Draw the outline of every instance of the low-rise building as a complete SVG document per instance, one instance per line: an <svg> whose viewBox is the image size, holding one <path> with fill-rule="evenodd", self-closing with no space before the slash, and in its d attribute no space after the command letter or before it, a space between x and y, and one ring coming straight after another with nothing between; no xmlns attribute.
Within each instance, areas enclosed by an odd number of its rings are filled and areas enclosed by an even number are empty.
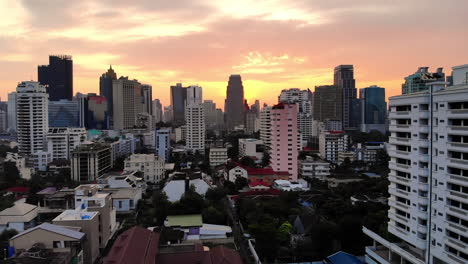
<svg viewBox="0 0 468 264"><path fill-rule="evenodd" d="M130 213L135 211L137 207L138 202L142 197L142 190L139 188L120 188L118 189L106 189L102 191L107 192L111 192L111 196L113 205L113 207L116 211L116 213Z"/></svg>
<svg viewBox="0 0 468 264"><path fill-rule="evenodd" d="M349 159L349 162L352 162L356 160L356 156L355 152L349 151L341 151L339 152L338 153L338 157L337 164L339 164L339 165L345 162L345 160Z"/></svg>
<svg viewBox="0 0 468 264"><path fill-rule="evenodd" d="M239 158L246 157L244 156L252 157L260 161L263 157L264 149L262 140L260 140L252 138L242 138L240 139L239 140Z"/></svg>
<svg viewBox="0 0 468 264"><path fill-rule="evenodd" d="M319 143L320 157L324 159L333 163L338 163L338 153L347 150L348 146L348 135L346 135L344 131L321 131L319 138Z"/></svg>
<svg viewBox="0 0 468 264"><path fill-rule="evenodd" d="M299 161L299 175L303 178L315 179L324 180L328 177L330 176L330 163L321 159L312 157L307 155L306 159L302 160Z"/></svg>
<svg viewBox="0 0 468 264"><path fill-rule="evenodd" d="M52 162L52 152L43 150L44 151L37 151L34 153L32 155L33 160L34 168L40 171L47 171L48 164L51 162Z"/></svg>
<svg viewBox="0 0 468 264"><path fill-rule="evenodd" d="M63 127L50 127L47 136L47 143L48 149L52 154L52 160L69 160L71 157L71 152L78 146L84 143L87 137L87 133L85 128Z"/></svg>
<svg viewBox="0 0 468 264"><path fill-rule="evenodd" d="M18 153L7 152L7 155L4 161L7 162L11 162L15 163L16 167L18 170L21 178L29 180L34 172L34 168L27 167L26 159L18 154Z"/></svg>
<svg viewBox="0 0 468 264"><path fill-rule="evenodd" d="M210 148L209 155L209 160L210 166L214 167L219 165L224 164L227 162L228 158L227 152L227 148Z"/></svg>
<svg viewBox="0 0 468 264"><path fill-rule="evenodd" d="M10 229L18 231L16 232L21 232L31 227L35 226L36 220L38 213L38 208L37 206L18 201L13 206L6 209L0 212L0 233L4 231Z"/></svg>
<svg viewBox="0 0 468 264"><path fill-rule="evenodd" d="M308 190L307 183L293 182L286 180L275 180L272 186L272 188L283 191L301 191Z"/></svg>
<svg viewBox="0 0 468 264"><path fill-rule="evenodd" d="M146 189L146 183L143 178L136 176L140 173L136 171L127 171L123 172L110 172L105 174L97 179L97 183L103 188L119 189L120 188L141 188L144 192Z"/></svg>
<svg viewBox="0 0 468 264"><path fill-rule="evenodd" d="M86 144L78 146L72 153L71 166L71 171L72 179L76 181L82 182L86 182L93 181L100 177L105 173L110 170L112 164L111 161L111 150L108 146L101 144L95 143L97 144Z"/></svg>
<svg viewBox="0 0 468 264"><path fill-rule="evenodd" d="M357 160L363 161L369 163L373 163L377 161L377 152L385 150L385 143L383 142L367 142L363 144L358 144L356 152L357 152Z"/></svg>
<svg viewBox="0 0 468 264"><path fill-rule="evenodd" d="M169 128L162 128L156 130L155 139L155 153L160 157L162 157L165 162L169 162L171 154L171 148L170 141L171 129Z"/></svg>
<svg viewBox="0 0 468 264"><path fill-rule="evenodd" d="M164 171L165 173L164 167L165 165L164 158L153 154L133 154L125 160L125 166L124 170L128 172L129 171L139 171L143 173L143 177L146 182L157 183L163 179L164 179Z"/></svg>

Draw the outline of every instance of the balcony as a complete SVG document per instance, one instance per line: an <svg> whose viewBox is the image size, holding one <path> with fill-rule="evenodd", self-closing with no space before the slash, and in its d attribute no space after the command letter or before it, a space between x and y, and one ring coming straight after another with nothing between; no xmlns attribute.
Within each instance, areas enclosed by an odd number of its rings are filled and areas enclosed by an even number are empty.
<svg viewBox="0 0 468 264"><path fill-rule="evenodd" d="M449 237L445 237L445 244L449 245L449 246L458 250L462 252L466 252L468 249L468 248L464 243L460 241Z"/></svg>
<svg viewBox="0 0 468 264"><path fill-rule="evenodd" d="M458 175L451 174L447 174L448 177L448 181L459 185L466 185L467 181L468 181L468 177L466 177Z"/></svg>
<svg viewBox="0 0 468 264"><path fill-rule="evenodd" d="M468 147L468 143L454 142L447 142L447 149L451 150L460 151L465 151Z"/></svg>
<svg viewBox="0 0 468 264"><path fill-rule="evenodd" d="M449 161L456 164L468 165L468 160L456 159L452 158L448 158Z"/></svg>
<svg viewBox="0 0 468 264"><path fill-rule="evenodd" d="M409 129L410 131L410 125L405 125L401 124L397 125L398 124L392 124L391 126L390 124L389 130L393 132L393 131L397 131L400 132L398 131L407 132Z"/></svg>
<svg viewBox="0 0 468 264"><path fill-rule="evenodd" d="M405 204L404 203L393 200L390 200L389 198L388 203L390 207L392 207L402 210L410 210L410 206Z"/></svg>
<svg viewBox="0 0 468 264"><path fill-rule="evenodd" d="M411 142L411 138L395 137L390 137L389 139L389 143L394 144L401 144L409 146L411 145L410 140Z"/></svg>
<svg viewBox="0 0 468 264"><path fill-rule="evenodd" d="M389 181L402 184L407 185L409 185L411 182L411 180L406 178L400 177L393 175L390 174L389 177Z"/></svg>
<svg viewBox="0 0 468 264"><path fill-rule="evenodd" d="M452 214L457 217L468 221L468 212L462 209L447 205L446 207L446 211L448 211Z"/></svg>
<svg viewBox="0 0 468 264"><path fill-rule="evenodd" d="M447 132L451 134L466 134L468 131L468 126L447 126Z"/></svg>
<svg viewBox="0 0 468 264"><path fill-rule="evenodd" d="M468 200L468 195L466 194L460 193L462 192L457 192L449 190L446 191L446 196L449 197L459 200L459 199Z"/></svg>

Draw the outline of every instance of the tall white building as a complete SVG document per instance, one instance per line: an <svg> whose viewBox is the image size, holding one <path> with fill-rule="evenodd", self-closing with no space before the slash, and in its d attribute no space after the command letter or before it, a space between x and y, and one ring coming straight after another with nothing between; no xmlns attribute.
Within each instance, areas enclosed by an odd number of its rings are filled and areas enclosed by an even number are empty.
<svg viewBox="0 0 468 264"><path fill-rule="evenodd" d="M141 85L137 80L129 80L128 77L121 77L118 79L113 81L113 129L119 130L133 128L137 123L137 114L145 112L144 107L143 99Z"/></svg>
<svg viewBox="0 0 468 264"><path fill-rule="evenodd" d="M298 105L298 128L301 135L303 141L309 141L313 134L313 120L312 111L313 93L309 90L301 90L297 88L293 88L287 89L281 91L279 98L278 97L279 102L288 103L294 103Z"/></svg>
<svg viewBox="0 0 468 264"><path fill-rule="evenodd" d="M30 156L38 151L42 151L46 149L46 135L48 131L48 95L45 87L38 82L26 81L18 84L16 91L16 115L17 127L18 149L20 154L26 156Z"/></svg>
<svg viewBox="0 0 468 264"><path fill-rule="evenodd" d="M263 142L266 147L270 148L271 140L271 107L264 107L260 112L260 138Z"/></svg>
<svg viewBox="0 0 468 264"><path fill-rule="evenodd" d="M347 150L348 146L348 135L343 131L321 131L319 137L319 150L321 158L322 158L333 163L338 163L338 154Z"/></svg>
<svg viewBox="0 0 468 264"><path fill-rule="evenodd" d="M155 123L159 123L159 122L163 121L163 108L161 103L159 99L154 99L156 100L153 100L152 104L154 120Z"/></svg>
<svg viewBox="0 0 468 264"><path fill-rule="evenodd" d="M193 152L198 151L203 154L205 149L205 125L204 110L202 102L202 88L198 86L190 86L186 89L187 93L187 97L185 110L186 132L186 145L187 149Z"/></svg>
<svg viewBox="0 0 468 264"><path fill-rule="evenodd" d="M399 244L390 243L372 231L364 228L364 232L374 240L374 245L366 248L366 257L376 263L390 263L389 258L398 263L434 263L453 263L460 264L468 262L468 65L453 67L453 86L445 87L446 83L440 82L428 83L429 89L425 91L397 96L390 98L390 141L389 154L391 158L389 165L390 170L389 179L389 215L388 231L402 240Z"/></svg>
<svg viewBox="0 0 468 264"><path fill-rule="evenodd" d="M164 158L153 154L133 154L125 160L125 171L139 171L143 173L144 180L147 182L157 183L164 178L164 167L165 165Z"/></svg>
<svg viewBox="0 0 468 264"><path fill-rule="evenodd" d="M71 153L77 146L81 145L85 141L87 137L87 133L85 128L59 127L61 128L49 128L47 136L47 143L48 149L52 154L52 160L69 160L71 157Z"/></svg>
<svg viewBox="0 0 468 264"><path fill-rule="evenodd" d="M8 126L8 130L11 132L16 132L17 127L16 129L17 124L16 119L16 105L17 93L15 92L13 92L8 94L8 106L7 104L8 109L7 114Z"/></svg>

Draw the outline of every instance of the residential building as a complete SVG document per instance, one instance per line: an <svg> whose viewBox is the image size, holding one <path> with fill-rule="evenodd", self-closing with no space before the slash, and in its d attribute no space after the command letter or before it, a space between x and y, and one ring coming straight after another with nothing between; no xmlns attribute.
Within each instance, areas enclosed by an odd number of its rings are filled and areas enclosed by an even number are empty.
<svg viewBox="0 0 468 264"><path fill-rule="evenodd" d="M222 109L217 108L216 111L216 127L218 131L224 130L224 114L222 110Z"/></svg>
<svg viewBox="0 0 468 264"><path fill-rule="evenodd" d="M152 103L153 113L154 121L156 124L162 121L163 121L163 108L161 103L159 99L154 99Z"/></svg>
<svg viewBox="0 0 468 264"><path fill-rule="evenodd" d="M169 128L162 128L157 130L156 131L156 143L155 141L156 147L155 145L156 151L156 155L164 159L165 162L169 162L171 155L171 138L170 140L171 133L171 129ZM177 143L177 138L176 141Z"/></svg>
<svg viewBox="0 0 468 264"><path fill-rule="evenodd" d="M330 163L324 160L317 158L309 156L307 156L304 160L300 160L299 163L299 174L302 178L317 179L323 181L330 176Z"/></svg>
<svg viewBox="0 0 468 264"><path fill-rule="evenodd" d="M210 166L214 167L219 165L224 164L227 162L228 158L227 152L227 148L210 148L209 153L209 162Z"/></svg>
<svg viewBox="0 0 468 264"><path fill-rule="evenodd" d="M137 114L144 112L142 100L142 93L141 84L136 80L131 80L127 77L121 77L118 79L113 81L113 112L112 110L113 118L113 129L118 130L126 129L130 129L137 125Z"/></svg>
<svg viewBox="0 0 468 264"><path fill-rule="evenodd" d="M174 129L175 138L175 142L177 143L181 141L184 141L185 143L186 137L186 126L182 126Z"/></svg>
<svg viewBox="0 0 468 264"><path fill-rule="evenodd" d="M42 150L44 151L37 151L31 156L32 158L33 167L37 170L42 171L47 171L49 162L52 162L52 151L46 150Z"/></svg>
<svg viewBox="0 0 468 264"><path fill-rule="evenodd" d="M7 208L0 212L0 232L11 229L16 231L21 232L35 226L36 220L38 213L38 208L37 206L18 201L11 207Z"/></svg>
<svg viewBox="0 0 468 264"><path fill-rule="evenodd" d="M18 170L21 178L28 180L30 180L34 172L34 169L30 167L27 167L26 160L25 158L21 156L17 153L7 152L6 159L5 157L5 162L11 162L15 163L16 167Z"/></svg>
<svg viewBox="0 0 468 264"><path fill-rule="evenodd" d="M8 122L7 117L8 119L8 115L7 111L0 109L0 132L7 132L8 128Z"/></svg>
<svg viewBox="0 0 468 264"><path fill-rule="evenodd" d="M119 189L113 189L115 190L109 189L103 190L103 192L110 192L111 194L112 202L117 214L127 214L135 212L137 209L138 201L142 199L142 192L141 188L121 188Z"/></svg>
<svg viewBox="0 0 468 264"><path fill-rule="evenodd" d="M412 263L468 263L468 239L466 235L468 228L468 188L468 120L468 65L453 67L453 86L446 87L446 82L431 82L425 91L394 96L389 99L390 109L389 117L391 134L388 151L390 156L389 169L389 216L388 232L399 238L402 242L397 244L389 242L365 227L363 232L374 240L373 246L366 248L366 257L376 263L386 263L393 261Z"/></svg>
<svg viewBox="0 0 468 264"><path fill-rule="evenodd" d="M320 158L324 159L333 163L338 163L338 153L348 150L348 135L343 131L321 131L319 138L319 144Z"/></svg>
<svg viewBox="0 0 468 264"><path fill-rule="evenodd" d="M445 81L445 73L443 72L443 68L437 68L436 72L429 72L429 67L419 67L417 71L409 76L405 77L405 81L402 85L402 94L408 94L423 91L429 90L427 84L432 82L439 81Z"/></svg>
<svg viewBox="0 0 468 264"><path fill-rule="evenodd" d="M100 90L100 96L105 98L107 103L106 104L106 110L100 109L99 110L100 114L102 111L107 114L108 117L107 128L113 127L113 102L114 98L113 91L114 91L113 86L113 81L117 79L117 75L110 64L110 67L107 72L102 74L100 78L99 86ZM90 111L94 109L96 109L90 106ZM98 100L100 101L95 101L97 102L101 102L104 100Z"/></svg>
<svg viewBox="0 0 468 264"><path fill-rule="evenodd" d="M147 187L146 182L143 178L136 176L140 172L136 170L134 171L114 172L110 172L105 174L97 179L97 184L99 184L102 188L113 189L138 188L144 191Z"/></svg>
<svg viewBox="0 0 468 264"><path fill-rule="evenodd" d="M356 153L352 151L340 151L339 153L338 151L338 155L337 164L339 165L343 164L346 160L349 160L349 162L352 162L356 160Z"/></svg>
<svg viewBox="0 0 468 264"><path fill-rule="evenodd" d="M163 118L163 120L162 120L164 123L173 122L173 111L172 106L166 106L168 107L164 107ZM184 110L185 112L185 109Z"/></svg>
<svg viewBox="0 0 468 264"><path fill-rule="evenodd" d="M48 95L45 87L38 82L26 81L18 84L16 94L16 114L17 128L18 148L18 152L26 157L30 156L36 152L44 150L46 146L46 135L48 131Z"/></svg>
<svg viewBox="0 0 468 264"><path fill-rule="evenodd" d="M127 133L126 134L119 137L117 141L110 143L111 153L111 160L112 164L119 158L125 158L129 156L134 153L135 153L138 139L133 135L135 134Z"/></svg>
<svg viewBox="0 0 468 264"><path fill-rule="evenodd" d="M81 229L61 226L47 223L42 224L28 229L10 238L9 242L9 246L15 249L15 256L12 258L19 258L25 253L29 252L37 254L38 252L32 250L40 243L45 249L53 253L48 255L52 255L52 259L57 259L49 263L83 263L83 252L82 247L86 239L84 233L79 231ZM61 260L64 262L57 262ZM17 263L24 263L20 261Z"/></svg>
<svg viewBox="0 0 468 264"><path fill-rule="evenodd" d="M302 140L306 142L309 141L312 136L312 125L313 119L312 115L313 93L309 89L305 90L301 90L297 88L286 89L282 90L279 98L279 102L288 103L296 103L298 106L298 130L302 137Z"/></svg>
<svg viewBox="0 0 468 264"><path fill-rule="evenodd" d="M17 102L16 104L17 98L17 94L16 92L12 92L8 94L8 108L7 113L8 127L8 131L16 133L17 129L17 119L16 115L17 109Z"/></svg>
<svg viewBox="0 0 468 264"><path fill-rule="evenodd" d="M111 155L111 151L110 147L102 144L92 143L94 144L82 144L77 147L72 151L71 160L71 175L73 180L81 182L85 182L94 181L105 173L110 169L112 164Z"/></svg>
<svg viewBox="0 0 468 264"><path fill-rule="evenodd" d="M142 113L146 113L150 115L151 116L153 116L153 109L152 104L153 106L152 97L152 86L148 84L142 84L141 87L141 98L143 106L142 107Z"/></svg>
<svg viewBox="0 0 468 264"><path fill-rule="evenodd" d="M376 130L384 134L386 133L386 111L387 107L385 93L385 89L374 85L369 87L360 89L361 113L361 132L365 132L368 133L373 130Z"/></svg>
<svg viewBox="0 0 468 264"><path fill-rule="evenodd" d="M87 133L85 128L59 127L50 127L47 136L47 143L48 149L52 154L52 160L69 160L71 157L71 152L78 146L84 143L87 137Z"/></svg>
<svg viewBox="0 0 468 264"><path fill-rule="evenodd" d="M217 126L217 122L216 103L215 103L211 100L204 100L203 103L204 112L205 120L206 125L207 129L215 129Z"/></svg>
<svg viewBox="0 0 468 264"><path fill-rule="evenodd" d="M136 117L136 123L135 128L141 129L147 131L154 131L155 127L155 124L153 120L153 116L148 113L144 112L140 113L138 113Z"/></svg>
<svg viewBox="0 0 468 264"><path fill-rule="evenodd" d="M360 109L358 108L354 108L353 105L357 98L357 90L355 86L354 71L353 65L340 65L335 67L334 72L334 85L340 89L342 93L342 116L343 126L345 130L358 128L358 120L355 120L353 114ZM337 119L335 118L329 118L332 119Z"/></svg>
<svg viewBox="0 0 468 264"><path fill-rule="evenodd" d="M48 109L49 121L49 127L80 127L80 108L79 101L70 101L62 99L58 101L49 101Z"/></svg>
<svg viewBox="0 0 468 264"><path fill-rule="evenodd" d="M185 89L187 96L186 94L186 99L185 104L186 106L190 105L194 105L203 104L203 98L202 87L195 85L191 85Z"/></svg>
<svg viewBox="0 0 468 264"><path fill-rule="evenodd" d="M164 164L165 166L164 158L153 154L133 154L125 160L125 171L139 171L143 173L143 176L146 182L157 183L163 179L164 179Z"/></svg>
<svg viewBox="0 0 468 264"><path fill-rule="evenodd" d="M343 101L343 91L338 86L334 85L325 85L321 86L315 86L313 109L314 119L316 120L323 121L328 119L331 120L342 120L343 116L342 115L343 110L343 106L341 102Z"/></svg>
<svg viewBox="0 0 468 264"><path fill-rule="evenodd" d="M190 104L186 106L185 121L186 119L186 146L189 151L194 152L198 151L203 154L205 150L205 123L203 107L202 103L193 103L195 104Z"/></svg>
<svg viewBox="0 0 468 264"><path fill-rule="evenodd" d="M171 116L170 120L172 120L174 126L180 126L184 124L185 124L185 109L187 96L186 87L182 87L182 83L178 83L174 86L170 86L171 96Z"/></svg>
<svg viewBox="0 0 468 264"><path fill-rule="evenodd" d="M230 75L227 88L225 104L225 115L226 129L230 131L234 129L235 127L240 125L244 125L244 88L242 82L241 75Z"/></svg>
<svg viewBox="0 0 468 264"><path fill-rule="evenodd" d="M306 182L305 184L303 183L293 182L286 180L275 180L272 186L272 188L283 191L303 191L308 190Z"/></svg>
<svg viewBox="0 0 468 264"><path fill-rule="evenodd" d="M240 138L239 141L239 157L240 159L246 156L251 157L257 160L261 160L262 159L264 154L264 149L263 142L264 141L253 138Z"/></svg>
<svg viewBox="0 0 468 264"><path fill-rule="evenodd" d="M271 113L272 107L264 107L260 112L260 138L264 143L264 145L268 148L270 148L271 142Z"/></svg>
<svg viewBox="0 0 468 264"><path fill-rule="evenodd" d="M51 101L58 101L63 99L71 101L73 96L73 61L71 56L67 55L50 55L49 58L49 65L42 65L38 66L38 81L41 85L45 86L48 94Z"/></svg>
<svg viewBox="0 0 468 264"><path fill-rule="evenodd" d="M378 152L381 151L385 151L385 143L383 142L367 142L362 144L360 143L358 144L357 149L357 160L359 160L363 161L367 163L374 163L377 161L378 157Z"/></svg>
<svg viewBox="0 0 468 264"><path fill-rule="evenodd" d="M257 123L257 116L258 114L256 110L250 109L245 111L245 132L248 134L252 134L256 132L257 132L256 121Z"/></svg>
<svg viewBox="0 0 468 264"><path fill-rule="evenodd" d="M298 139L299 139L297 120L297 112L298 108L296 104L280 103L272 107L271 114L271 154L270 165L274 171L287 171L291 176L291 181L296 181L298 177L297 161L299 145Z"/></svg>

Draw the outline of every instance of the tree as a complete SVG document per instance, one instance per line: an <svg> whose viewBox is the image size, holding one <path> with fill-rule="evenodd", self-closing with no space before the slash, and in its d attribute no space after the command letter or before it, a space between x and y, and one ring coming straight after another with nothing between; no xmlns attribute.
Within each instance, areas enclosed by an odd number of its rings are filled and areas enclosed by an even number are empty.
<svg viewBox="0 0 468 264"><path fill-rule="evenodd" d="M243 166L250 167L251 167L251 168L256 166L255 162L251 157L245 156L240 160L240 162Z"/></svg>
<svg viewBox="0 0 468 264"><path fill-rule="evenodd" d="M166 218L167 217L169 208L171 204L168 200L166 193L161 191L156 191L158 192L155 192L152 199L153 207L155 208L156 224L159 225L163 225Z"/></svg>
<svg viewBox="0 0 468 264"><path fill-rule="evenodd" d="M270 161L271 157L268 151L266 151L268 150L264 151L261 164L262 164L263 167L269 166Z"/></svg>
<svg viewBox="0 0 468 264"><path fill-rule="evenodd" d="M277 231L277 235L279 240L281 243L285 243L289 241L290 229L291 231L292 226L288 221L284 221L280 226Z"/></svg>
<svg viewBox="0 0 468 264"><path fill-rule="evenodd" d="M226 196L226 191L222 188L219 187L215 188L211 188L206 192L205 197L207 200L215 202L220 201Z"/></svg>
<svg viewBox="0 0 468 264"><path fill-rule="evenodd" d="M202 196L196 192L194 187L195 186L191 185L189 190L185 192L182 196L180 200L180 203L184 209L185 213L190 214L196 214L201 213L204 207L204 200Z"/></svg>
<svg viewBox="0 0 468 264"><path fill-rule="evenodd" d="M240 190L247 186L248 186L248 179L247 179L243 177L237 177L235 181L235 184L236 190Z"/></svg>
<svg viewBox="0 0 468 264"><path fill-rule="evenodd" d="M203 218L203 222L209 224L225 225L226 223L226 216L227 216L225 212L221 210L219 210L213 206L209 206L209 207L203 210L202 214Z"/></svg>
<svg viewBox="0 0 468 264"><path fill-rule="evenodd" d="M125 157L120 157L115 160L114 165L112 169L114 171L123 171L125 167Z"/></svg>

